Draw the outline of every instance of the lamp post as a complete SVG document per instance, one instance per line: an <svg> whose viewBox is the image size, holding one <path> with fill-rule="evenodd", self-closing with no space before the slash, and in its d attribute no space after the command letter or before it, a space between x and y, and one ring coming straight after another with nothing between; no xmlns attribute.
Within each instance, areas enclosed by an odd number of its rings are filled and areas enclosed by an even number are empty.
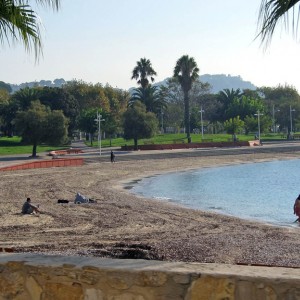
<svg viewBox="0 0 300 300"><path fill-rule="evenodd" d="M99 152L100 157L101 155L101 122L106 120L104 119L102 119L102 115L97 111L97 118L95 120L98 124L98 138Z"/></svg>
<svg viewBox="0 0 300 300"><path fill-rule="evenodd" d="M260 129L260 116L263 115L263 114L259 112L259 110L256 112L258 113L253 115L257 116L258 120L258 133L259 145L261 145Z"/></svg>
<svg viewBox="0 0 300 300"><path fill-rule="evenodd" d="M292 133L293 132L292 117L292 112L295 112L295 109L292 109L290 104L290 132Z"/></svg>
<svg viewBox="0 0 300 300"><path fill-rule="evenodd" d="M276 129L275 114L275 107L273 104L272 116L273 114L273 121L272 119L273 123L273 133L276 133ZM276 112L279 112L281 110L277 109Z"/></svg>
<svg viewBox="0 0 300 300"><path fill-rule="evenodd" d="M163 134L164 133L163 124L163 116L164 114L162 110L161 111L161 133Z"/></svg>
<svg viewBox="0 0 300 300"><path fill-rule="evenodd" d="M202 105L201 108L199 112L200 112L201 124L201 131L202 139L204 134L203 127L203 118L202 113L205 111L202 109Z"/></svg>

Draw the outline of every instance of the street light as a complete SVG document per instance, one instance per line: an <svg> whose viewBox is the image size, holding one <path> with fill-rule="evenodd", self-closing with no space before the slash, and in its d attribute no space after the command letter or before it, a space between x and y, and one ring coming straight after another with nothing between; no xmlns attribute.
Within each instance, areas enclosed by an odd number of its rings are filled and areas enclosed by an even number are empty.
<svg viewBox="0 0 300 300"><path fill-rule="evenodd" d="M162 110L161 111L161 133L163 134L164 133L163 124L163 116L164 114Z"/></svg>
<svg viewBox="0 0 300 300"><path fill-rule="evenodd" d="M104 119L102 119L102 115L97 111L97 118L95 120L98 124L98 138L99 152L100 157L101 155L101 122L106 120Z"/></svg>
<svg viewBox="0 0 300 300"><path fill-rule="evenodd" d="M202 114L204 111L202 108L202 106L201 106L201 110L198 112L200 112L201 122L201 129L202 139L204 134L203 129L203 121Z"/></svg>
<svg viewBox="0 0 300 300"><path fill-rule="evenodd" d="M290 130L291 134L293 132L292 119L292 112L295 112L295 109L292 109L290 104L290 128L291 126Z"/></svg>
<svg viewBox="0 0 300 300"><path fill-rule="evenodd" d="M273 133L276 133L276 129L275 116L275 107L273 104L273 109L272 113L273 117ZM279 112L281 110L277 109L276 112Z"/></svg>
<svg viewBox="0 0 300 300"><path fill-rule="evenodd" d="M258 133L259 145L261 145L260 129L260 116L263 115L263 114L259 112L259 111L258 109L257 114L253 114L258 117Z"/></svg>

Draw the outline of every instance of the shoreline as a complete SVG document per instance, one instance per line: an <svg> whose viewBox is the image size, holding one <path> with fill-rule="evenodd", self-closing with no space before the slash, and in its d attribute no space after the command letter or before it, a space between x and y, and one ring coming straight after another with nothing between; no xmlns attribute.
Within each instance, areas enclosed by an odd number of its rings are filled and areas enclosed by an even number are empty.
<svg viewBox="0 0 300 300"><path fill-rule="evenodd" d="M180 206L176 204L137 196L124 188L124 184L149 176L209 167L276 160L298 159L300 151L291 154L281 153L269 153L229 156L169 158L157 160L153 159L130 161L95 163L88 164L81 167L27 170L12 172L3 172L0 184L0 195L3 200L1 216L3 221L0 227L0 246L13 248L15 252L29 252L49 254L152 259L171 261L228 263L232 264L261 264L273 266L300 267L299 248L300 228L281 228L211 212L197 210ZM31 197L33 203L39 203L43 213L38 216L20 215L20 209L27 196ZM76 192L97 200L97 204L73 204ZM57 204L57 199L67 199L71 202L65 205Z"/></svg>
<svg viewBox="0 0 300 300"><path fill-rule="evenodd" d="M156 197L149 195L150 196L145 195L141 192L133 192L132 189L143 181L148 179L166 175L170 174L170 175L178 173L184 173L202 170L205 169L221 168L221 167L241 165L247 164L262 163L270 163L276 161L299 160L299 158L276 158L274 159L267 159L260 161L248 162L228 163L224 163L208 167L193 168L187 169L178 170L175 172L171 171L167 171L153 174L133 179L129 181L122 181L122 188L127 191L131 194L137 196L135 197L147 198L164 203L170 203L186 209L192 209L201 211L205 212L214 213L247 221L254 222L265 225L276 226L286 228L298 228L297 223L293 222L273 221L269 221L262 219L251 218L250 216L246 217L241 217L235 214L226 213L226 211L222 210L212 210L204 208L198 207L193 207L188 204L184 204L177 200L171 198L165 197ZM145 183L142 187L146 188Z"/></svg>

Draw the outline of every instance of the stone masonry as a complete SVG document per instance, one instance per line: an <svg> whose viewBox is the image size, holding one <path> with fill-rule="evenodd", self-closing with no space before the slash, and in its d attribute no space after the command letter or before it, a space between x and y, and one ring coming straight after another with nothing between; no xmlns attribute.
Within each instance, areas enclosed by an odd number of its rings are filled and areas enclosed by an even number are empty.
<svg viewBox="0 0 300 300"><path fill-rule="evenodd" d="M244 300L295 300L300 299L300 269L211 264L172 262L140 260L129 260L83 257L71 257L29 254L18 254L2 253L0 257L0 299L27 300L105 300Z"/></svg>

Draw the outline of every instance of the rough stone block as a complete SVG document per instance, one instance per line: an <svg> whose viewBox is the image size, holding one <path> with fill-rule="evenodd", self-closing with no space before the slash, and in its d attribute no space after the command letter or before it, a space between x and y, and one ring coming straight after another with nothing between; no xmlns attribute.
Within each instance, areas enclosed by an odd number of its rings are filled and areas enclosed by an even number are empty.
<svg viewBox="0 0 300 300"><path fill-rule="evenodd" d="M191 286L186 299L189 300L208 300L218 299L235 300L235 284L233 280L226 278L219 278L208 276L204 276L193 282Z"/></svg>

